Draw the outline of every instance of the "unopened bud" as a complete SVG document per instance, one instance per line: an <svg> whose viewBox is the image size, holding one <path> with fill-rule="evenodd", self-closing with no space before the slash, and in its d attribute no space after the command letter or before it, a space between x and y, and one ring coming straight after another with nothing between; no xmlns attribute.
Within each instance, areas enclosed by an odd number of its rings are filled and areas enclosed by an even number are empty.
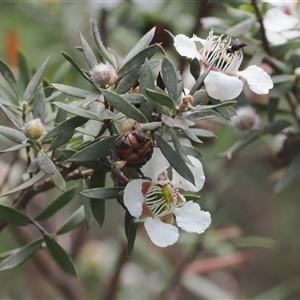
<svg viewBox="0 0 300 300"><path fill-rule="evenodd" d="M43 125L40 119L38 118L36 119L35 119L26 123L23 129L25 136L33 140L35 140L42 136L44 129Z"/></svg>
<svg viewBox="0 0 300 300"><path fill-rule="evenodd" d="M246 133L250 131L255 130L259 128L260 120L260 118L252 107L248 106L244 106L237 109L236 114L238 114L232 117L231 118L231 123L234 128L240 133Z"/></svg>
<svg viewBox="0 0 300 300"><path fill-rule="evenodd" d="M100 63L90 70L90 78L93 83L97 86L101 87L105 87L106 85L110 85L114 83L115 82L117 78L116 73L113 67L112 66L101 63Z"/></svg>

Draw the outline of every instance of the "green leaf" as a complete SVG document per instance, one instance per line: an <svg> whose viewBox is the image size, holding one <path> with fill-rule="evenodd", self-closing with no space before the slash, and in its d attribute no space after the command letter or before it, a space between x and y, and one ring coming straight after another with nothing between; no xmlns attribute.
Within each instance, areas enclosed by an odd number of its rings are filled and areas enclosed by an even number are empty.
<svg viewBox="0 0 300 300"><path fill-rule="evenodd" d="M122 63L122 67L124 65L130 60L134 57L142 50L148 46L153 38L153 37L155 33L155 27L154 27L144 35L130 51L125 58Z"/></svg>
<svg viewBox="0 0 300 300"><path fill-rule="evenodd" d="M33 77L32 77L25 90L24 95L24 101L28 101L32 96L36 89L40 83L44 74L49 58L46 59L46 60L36 72Z"/></svg>
<svg viewBox="0 0 300 300"><path fill-rule="evenodd" d="M90 203L93 214L100 227L102 227L104 222L105 216L105 202L107 201L103 200L99 201L99 199L97 199L89 198ZM93 172L93 173L90 180L90 186L88 186L92 189L93 188L104 187L105 185L107 170L104 165L103 168Z"/></svg>
<svg viewBox="0 0 300 300"><path fill-rule="evenodd" d="M190 129L184 129L186 130L182 130L187 137L192 141L196 142L197 143L203 143Z"/></svg>
<svg viewBox="0 0 300 300"><path fill-rule="evenodd" d="M267 108L268 116L268 120L270 123L274 121L275 116L279 105L279 98L269 98L269 100Z"/></svg>
<svg viewBox="0 0 300 300"><path fill-rule="evenodd" d="M98 199L105 199L103 200L112 199L116 199L119 195L120 197L120 192L124 190L124 187L114 187L110 188L101 187L97 188L94 188L83 191L78 194L80 194L89 198Z"/></svg>
<svg viewBox="0 0 300 300"><path fill-rule="evenodd" d="M45 109L46 101L44 92L42 84L40 84L37 88L34 95L33 109L32 114L33 112L33 117L34 119L39 118L44 125L45 123Z"/></svg>
<svg viewBox="0 0 300 300"><path fill-rule="evenodd" d="M74 133L74 130L70 130L72 131L67 131L54 137L54 138L51 143L48 149L49 151L53 149L56 149L61 146L65 144L69 141L70 141Z"/></svg>
<svg viewBox="0 0 300 300"><path fill-rule="evenodd" d="M132 88L138 83L138 77L139 79L141 69L139 68L137 68L125 76L124 75L118 84L115 90L116 93L119 94L123 94L127 92Z"/></svg>
<svg viewBox="0 0 300 300"><path fill-rule="evenodd" d="M195 59L191 60L190 65L190 72L196 81L199 78L201 69L200 68L200 64L198 59L197 58L193 58Z"/></svg>
<svg viewBox="0 0 300 300"><path fill-rule="evenodd" d="M0 134L1 134L11 140L17 143L21 143L26 140L26 136L21 132L12 128L7 127L3 126L0 126Z"/></svg>
<svg viewBox="0 0 300 300"><path fill-rule="evenodd" d="M90 119L100 121L101 119L99 116L91 112L81 108L75 107L77 106L70 105L60 102L53 102L53 104L62 109L74 115L88 119Z"/></svg>
<svg viewBox="0 0 300 300"><path fill-rule="evenodd" d="M80 38L83 52L87 62L90 68L92 68L96 65L98 64L98 63L97 59L93 52L91 48L84 38L80 32Z"/></svg>
<svg viewBox="0 0 300 300"><path fill-rule="evenodd" d="M134 246L137 230L138 226L138 222L135 222L135 218L131 216L129 212L126 209L125 218L125 232L127 240L127 254L129 255L132 251Z"/></svg>
<svg viewBox="0 0 300 300"><path fill-rule="evenodd" d="M180 117L178 117L174 119L174 127L179 128L183 130L185 130L189 129L189 125L188 122L184 119Z"/></svg>
<svg viewBox="0 0 300 300"><path fill-rule="evenodd" d="M118 136L111 136L113 137L104 138L83 149L72 156L69 160L74 162L89 161L97 160L103 158L104 158L111 154L112 149L116 148L115 147L115 141Z"/></svg>
<svg viewBox="0 0 300 300"><path fill-rule="evenodd" d="M285 189L299 176L300 172L300 151L298 151L297 155L294 157L282 176L277 182L275 186L275 193L277 194L284 190Z"/></svg>
<svg viewBox="0 0 300 300"><path fill-rule="evenodd" d="M60 235L70 231L75 228L81 223L85 221L85 217L84 206L82 205L69 217L56 233L58 235Z"/></svg>
<svg viewBox="0 0 300 300"><path fill-rule="evenodd" d="M59 196L49 204L37 215L35 219L38 221L43 221L49 218L66 205L75 197L77 190L77 185L74 185Z"/></svg>
<svg viewBox="0 0 300 300"><path fill-rule="evenodd" d="M50 131L44 138L44 140L66 132L69 131L73 130L78 127L83 125L84 124L89 120L86 118L76 116L71 118L61 123Z"/></svg>
<svg viewBox="0 0 300 300"><path fill-rule="evenodd" d="M115 60L112 56L112 55L106 48L103 43L101 39L97 25L97 21L93 19L90 19L93 36L98 50L101 55L107 61L116 69L117 65L115 64Z"/></svg>
<svg viewBox="0 0 300 300"><path fill-rule="evenodd" d="M13 146L4 150L0 150L0 154L8 152L16 151L26 147L31 145L29 144L19 144L14 146Z"/></svg>
<svg viewBox="0 0 300 300"><path fill-rule="evenodd" d="M125 114L127 117L132 118L142 123L148 122L145 116L134 106L117 94L113 92L105 90L101 90L105 98L110 104L111 105L119 111Z"/></svg>
<svg viewBox="0 0 300 300"><path fill-rule="evenodd" d="M118 76L118 78L120 78L131 72L143 64L147 58L151 58L157 51L161 50L161 47L158 45L152 45L144 49L137 54L133 57L121 67L117 74Z"/></svg>
<svg viewBox="0 0 300 300"><path fill-rule="evenodd" d="M63 191L65 191L66 183L64 179L60 173L56 168L54 172L51 176L53 182L55 186L59 189Z"/></svg>
<svg viewBox="0 0 300 300"><path fill-rule="evenodd" d="M36 158L32 160L27 170L28 173L32 173L36 172L39 168L38 162L37 158Z"/></svg>
<svg viewBox="0 0 300 300"><path fill-rule="evenodd" d="M81 89L66 85L62 84L58 84L54 83L50 85L52 86L56 89L70 96L82 99L84 99L90 95L92 93L85 90Z"/></svg>
<svg viewBox="0 0 300 300"><path fill-rule="evenodd" d="M263 129L263 132L266 134L270 134L274 135L279 133L286 128L291 125L291 122L290 122L286 120L279 120L275 121L266 125Z"/></svg>
<svg viewBox="0 0 300 300"><path fill-rule="evenodd" d="M81 198L82 203L83 203L85 218L87 230L89 230L92 225L93 219L93 213L91 205L91 200L83 196ZM85 189L87 187L85 181L83 181L83 189ZM95 200L94 198L93 200Z"/></svg>
<svg viewBox="0 0 300 300"><path fill-rule="evenodd" d="M220 101L212 98L210 98L211 102L215 105L214 110L215 110L221 114L225 119L230 120L230 113L228 109L226 108L228 107L222 107L224 106L218 104L221 104Z"/></svg>
<svg viewBox="0 0 300 300"><path fill-rule="evenodd" d="M178 156L176 151L158 134L154 134L154 138L163 154L173 168L183 177L190 182L194 184L194 177L192 173L185 163L182 158Z"/></svg>
<svg viewBox="0 0 300 300"><path fill-rule="evenodd" d="M87 109L89 105L95 101L99 100L101 96L101 95L100 91L99 93L92 93L84 99L84 100L81 104L81 105L83 109Z"/></svg>
<svg viewBox="0 0 300 300"><path fill-rule="evenodd" d="M214 133L210 131L204 129L198 128L189 128L189 129L192 133L198 137L206 137L204 138L216 137Z"/></svg>
<svg viewBox="0 0 300 300"><path fill-rule="evenodd" d="M148 96L150 98L155 102L159 104L167 107L173 109L175 109L175 104L172 98L171 98L163 92L159 92L155 90L146 89L146 93Z"/></svg>
<svg viewBox="0 0 300 300"><path fill-rule="evenodd" d="M43 241L43 238L39 238L24 246L20 248L13 254L1 262L0 267L0 271L5 271L3 270L11 269L20 265L27 261L40 247Z"/></svg>
<svg viewBox="0 0 300 300"><path fill-rule="evenodd" d="M162 77L166 88L168 92L169 97L173 99L176 103L177 99L177 85L178 79L177 81L177 76L175 68L172 63L168 58L164 57L163 57L161 69L162 73Z"/></svg>
<svg viewBox="0 0 300 300"><path fill-rule="evenodd" d="M199 89L201 90L197 90L193 95L193 101L192 105L195 106L202 102L207 96L207 93L205 89Z"/></svg>
<svg viewBox="0 0 300 300"><path fill-rule="evenodd" d="M77 271L73 262L69 256L63 248L53 239L44 238L45 242L50 253L55 260L62 269L67 273L73 276L77 277Z"/></svg>
<svg viewBox="0 0 300 300"><path fill-rule="evenodd" d="M132 104L140 104L146 102L148 102L147 98L143 95L138 93L134 93L132 94L125 94L121 95L121 97Z"/></svg>
<svg viewBox="0 0 300 300"><path fill-rule="evenodd" d="M14 91L18 99L18 92L17 83L14 76L12 72L8 66L4 61L0 59L0 71L2 75L12 88Z"/></svg>
<svg viewBox="0 0 300 300"><path fill-rule="evenodd" d="M55 165L46 153L42 150L40 150L37 155L37 158L40 169L45 173L51 175L55 172L56 168Z"/></svg>
<svg viewBox="0 0 300 300"><path fill-rule="evenodd" d="M20 226L25 226L29 224L30 223L30 219L24 214L18 210L17 210L14 208L4 205L0 204L0 220L5 222L9 224Z"/></svg>
<svg viewBox="0 0 300 300"><path fill-rule="evenodd" d="M5 105L2 105L0 102L0 108L1 108L3 112L6 116L12 123L15 126L19 129L21 130L23 126L23 124L20 120L20 117L18 118L14 115L10 109L7 109Z"/></svg>
<svg viewBox="0 0 300 300"><path fill-rule="evenodd" d="M172 128L170 128L170 132L172 137L172 141L176 152L177 152L177 155L179 155L185 163L189 164L193 166L193 165L189 159L186 155L180 142L175 132Z"/></svg>
<svg viewBox="0 0 300 300"><path fill-rule="evenodd" d="M22 79L24 86L27 86L29 82L29 71L27 61L25 56L23 52L21 51L19 51L18 54L18 63L20 75L21 80Z"/></svg>
<svg viewBox="0 0 300 300"><path fill-rule="evenodd" d="M31 178L22 184L15 188L7 192L3 195L1 196L5 196L13 193L18 192L32 186L37 182L39 181L47 175L44 172L40 171L40 172L36 174Z"/></svg>

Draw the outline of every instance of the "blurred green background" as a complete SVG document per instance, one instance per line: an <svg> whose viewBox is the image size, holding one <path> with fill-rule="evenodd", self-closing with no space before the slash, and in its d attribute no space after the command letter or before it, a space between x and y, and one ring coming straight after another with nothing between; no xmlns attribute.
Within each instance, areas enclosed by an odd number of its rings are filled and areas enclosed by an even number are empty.
<svg viewBox="0 0 300 300"><path fill-rule="evenodd" d="M285 166L276 159L277 149L275 137L264 138L254 143L229 160L218 155L227 149L239 138L227 122L204 121L202 126L214 131L218 138L204 140L204 144L199 147L207 180L202 192L200 202L203 209L211 211L213 223L208 232L201 236L181 233L179 244L165 249L159 249L150 243L141 226L133 253L127 259L123 229L123 210L117 203L108 202L106 220L102 229L95 223L87 233L84 225L68 234L59 237L59 241L74 259L79 271L80 281L62 272L46 253L38 255L18 268L0 273L0 299L200 299L300 299L300 213L299 180L279 195L273 196L274 184ZM183 33L190 36L194 33L204 37L208 31L202 28L199 19L208 16L223 16L225 12L220 0L209 5L204 1L167 1L39 1L9 1L0 3L0 57L12 67L16 67L16 48L23 51L33 69L37 69L47 57L51 57L46 73L49 82L57 82L87 89L91 89L64 59L60 52L64 51L74 57L77 62L85 68L82 54L74 48L80 44L79 31L91 43L90 17L97 19L104 43L122 57L131 49L139 38L153 26L157 26L156 42L162 42L168 54L179 69L183 70L184 65L174 51L171 41L164 28L175 34ZM0 236L0 253L19 247L39 233L32 230L9 227ZM59 227L82 199L77 196L69 207L64 208L60 214L44 224L50 230ZM58 195L58 191L50 191L32 202L29 208L33 213ZM11 171L8 182L12 183L20 178L19 168L25 163L20 159ZM8 145L7 140L1 137L1 149ZM12 158L8 156L0 156L0 163ZM5 116L1 114L1 124L8 124ZM6 172L5 167L1 165L0 173ZM181 279L175 277L180 273Z"/></svg>

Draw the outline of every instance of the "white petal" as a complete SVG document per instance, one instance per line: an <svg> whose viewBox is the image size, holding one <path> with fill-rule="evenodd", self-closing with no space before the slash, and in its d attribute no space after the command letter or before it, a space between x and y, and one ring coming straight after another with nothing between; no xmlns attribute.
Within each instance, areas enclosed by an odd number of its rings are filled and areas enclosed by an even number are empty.
<svg viewBox="0 0 300 300"><path fill-rule="evenodd" d="M191 202L193 201L187 201L182 207L176 208L175 208L173 212L176 217L176 222L179 227L188 232L193 232L201 234L202 233L208 228L211 223L211 217L209 212L202 211L197 203Z"/></svg>
<svg viewBox="0 0 300 300"><path fill-rule="evenodd" d="M270 31L266 31L266 36L268 41L273 45L277 45L284 44L286 41L287 43L287 38L285 37L280 33Z"/></svg>
<svg viewBox="0 0 300 300"><path fill-rule="evenodd" d="M174 45L178 53L182 56L189 58L195 58L199 59L202 57L201 56L198 51L195 43L193 40L182 34L178 34L180 35L175 36L174 41Z"/></svg>
<svg viewBox="0 0 300 300"><path fill-rule="evenodd" d="M173 169L172 168L173 179L172 177L172 182L175 188L179 188L184 190L187 191L196 192L202 189L203 186L205 181L205 178L203 170L202 163L196 158L191 156L187 156L192 163L194 167L187 165L191 171L194 176L195 185L185 179L180 175Z"/></svg>
<svg viewBox="0 0 300 300"><path fill-rule="evenodd" d="M298 23L300 21L296 18L291 16L284 13L281 9L277 8L272 8L267 11L267 12L264 17L264 24L265 28L267 31L280 32L294 28Z"/></svg>
<svg viewBox="0 0 300 300"><path fill-rule="evenodd" d="M232 76L225 74L221 72L214 71L210 71L204 81L207 93L211 97L221 101L233 99L237 97L242 91L243 87L243 82L234 76Z"/></svg>
<svg viewBox="0 0 300 300"><path fill-rule="evenodd" d="M178 228L170 224L165 223L163 222L158 218L154 218L148 217L144 223L145 228L152 242L157 246L161 247L165 247L171 245L173 245L178 239L179 235Z"/></svg>
<svg viewBox="0 0 300 300"><path fill-rule="evenodd" d="M156 182L158 175L159 175L165 171L170 165L169 163L164 156L159 148L154 148L153 154L151 159L141 168L142 173L147 177L150 177L154 183Z"/></svg>
<svg viewBox="0 0 300 300"><path fill-rule="evenodd" d="M237 72L238 75L241 76L246 79L247 83L248 83L249 87L254 93L262 95L264 94L268 94L270 89L273 87L273 83L270 76L261 68L254 65L253 65L242 71Z"/></svg>
<svg viewBox="0 0 300 300"><path fill-rule="evenodd" d="M281 33L283 36L290 40L290 39L294 39L299 37L300 35L300 30L287 30L289 31L285 31Z"/></svg>
<svg viewBox="0 0 300 300"><path fill-rule="evenodd" d="M144 196L142 193L142 183L146 181L147 180L138 179L134 179L127 184L124 190L124 204L127 208L131 215L135 217L140 217L143 209L142 206L144 202Z"/></svg>

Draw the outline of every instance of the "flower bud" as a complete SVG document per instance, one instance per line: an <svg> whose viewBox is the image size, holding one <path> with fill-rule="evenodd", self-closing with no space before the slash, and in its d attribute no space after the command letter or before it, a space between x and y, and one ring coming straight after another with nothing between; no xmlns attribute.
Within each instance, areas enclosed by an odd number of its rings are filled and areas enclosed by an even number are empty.
<svg viewBox="0 0 300 300"><path fill-rule="evenodd" d="M40 119L38 118L36 119L35 119L26 123L23 129L23 132L27 138L29 138L33 140L37 140L40 136L41 137L44 131L44 128L42 123Z"/></svg>
<svg viewBox="0 0 300 300"><path fill-rule="evenodd" d="M238 114L232 117L231 118L231 123L234 128L240 133L247 133L250 131L255 130L259 128L260 120L260 118L252 107L248 106L244 106L237 109L236 113Z"/></svg>
<svg viewBox="0 0 300 300"><path fill-rule="evenodd" d="M90 78L93 83L97 86L101 87L105 87L107 84L109 85L113 84L116 80L117 78L116 73L113 67L109 65L106 65L102 63L100 63L90 70Z"/></svg>

